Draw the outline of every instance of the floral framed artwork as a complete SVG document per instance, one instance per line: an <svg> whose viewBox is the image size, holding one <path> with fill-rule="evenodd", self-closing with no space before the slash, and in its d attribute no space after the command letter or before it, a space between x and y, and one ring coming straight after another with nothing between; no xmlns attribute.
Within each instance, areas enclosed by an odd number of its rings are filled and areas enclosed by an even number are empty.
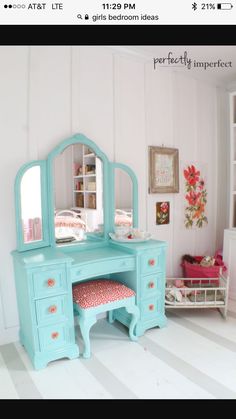
<svg viewBox="0 0 236 419"><path fill-rule="evenodd" d="M157 202L156 205L156 224L158 225L169 224L170 216L170 203L168 202Z"/></svg>
<svg viewBox="0 0 236 419"><path fill-rule="evenodd" d="M190 164L183 167L184 189L185 206L184 213L185 217L184 222L186 228L190 229L194 227L201 228L206 225L207 225L208 221L206 214L207 197L206 180L202 168L200 171L199 166L194 164Z"/></svg>
<svg viewBox="0 0 236 419"><path fill-rule="evenodd" d="M173 193L179 192L179 154L178 149L172 148L152 146L149 146L149 193Z"/></svg>

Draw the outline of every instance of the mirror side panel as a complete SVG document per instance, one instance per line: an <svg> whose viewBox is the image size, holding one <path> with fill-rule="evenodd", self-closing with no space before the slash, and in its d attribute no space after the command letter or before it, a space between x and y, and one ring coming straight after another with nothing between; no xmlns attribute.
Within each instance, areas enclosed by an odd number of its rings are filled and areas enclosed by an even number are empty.
<svg viewBox="0 0 236 419"><path fill-rule="evenodd" d="M126 171L122 170L118 168L115 168L114 186L115 188L115 227L127 227L125 228L133 227L133 207L132 184L132 180Z"/></svg>
<svg viewBox="0 0 236 419"><path fill-rule="evenodd" d="M15 182L15 209L16 221L17 243L17 250L22 251L49 246L48 221L48 207L47 192L46 161L33 161L22 166L20 170L18 171Z"/></svg>
<svg viewBox="0 0 236 419"><path fill-rule="evenodd" d="M111 163L112 174L111 178L113 183L113 197L111 203L111 213L112 227L123 226L128 228L131 227L138 228L138 186L137 179L135 174L130 167L123 164L117 163Z"/></svg>

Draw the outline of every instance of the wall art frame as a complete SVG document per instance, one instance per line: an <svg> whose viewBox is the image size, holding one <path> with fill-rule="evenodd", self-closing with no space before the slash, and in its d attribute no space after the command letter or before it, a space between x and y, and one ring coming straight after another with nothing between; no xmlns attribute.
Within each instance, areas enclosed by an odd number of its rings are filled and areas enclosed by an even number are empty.
<svg viewBox="0 0 236 419"><path fill-rule="evenodd" d="M149 193L175 193L179 192L179 153L178 149L161 146L149 146Z"/></svg>

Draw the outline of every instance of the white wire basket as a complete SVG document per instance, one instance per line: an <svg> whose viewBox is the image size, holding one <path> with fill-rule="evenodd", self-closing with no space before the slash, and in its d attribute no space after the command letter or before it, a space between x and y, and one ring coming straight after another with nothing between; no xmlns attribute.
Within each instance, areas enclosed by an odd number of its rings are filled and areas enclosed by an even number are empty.
<svg viewBox="0 0 236 419"><path fill-rule="evenodd" d="M227 313L228 295L229 279L220 274L218 278L166 278L165 303L165 308L218 308L223 317L226 318ZM181 281L181 287L176 286L177 281Z"/></svg>

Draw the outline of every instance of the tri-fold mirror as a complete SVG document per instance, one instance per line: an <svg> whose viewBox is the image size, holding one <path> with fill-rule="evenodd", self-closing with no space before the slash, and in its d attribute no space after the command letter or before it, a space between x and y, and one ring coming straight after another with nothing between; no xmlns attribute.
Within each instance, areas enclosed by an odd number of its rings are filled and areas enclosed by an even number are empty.
<svg viewBox="0 0 236 419"><path fill-rule="evenodd" d="M20 251L48 246L64 246L94 243L109 240L108 233L113 231L117 226L137 227L138 209L138 193L137 180L134 173L129 167L122 164L109 162L105 154L98 148L96 144L82 134L77 134L61 142L48 156L45 161L35 161L25 164L19 171L16 177L15 189L17 239L17 249Z"/></svg>

